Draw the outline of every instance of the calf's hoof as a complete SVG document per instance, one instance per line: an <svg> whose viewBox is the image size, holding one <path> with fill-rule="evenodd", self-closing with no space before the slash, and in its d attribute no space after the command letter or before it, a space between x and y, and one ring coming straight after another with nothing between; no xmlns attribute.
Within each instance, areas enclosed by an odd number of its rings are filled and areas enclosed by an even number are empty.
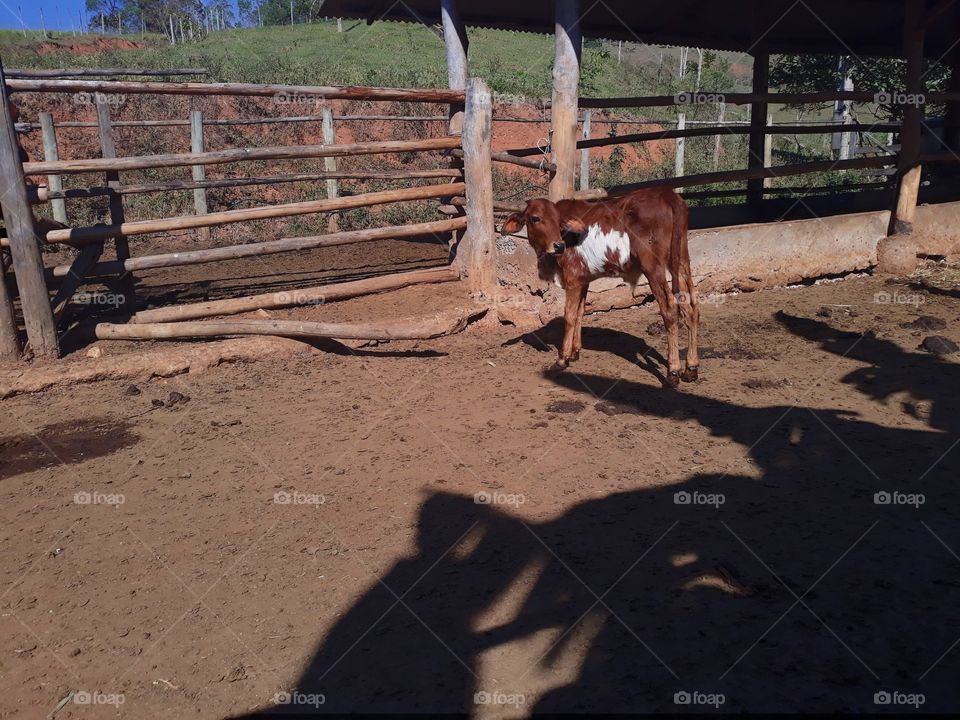
<svg viewBox="0 0 960 720"><path fill-rule="evenodd" d="M547 368L547 373L553 374L562 372L567 369L569 365L569 361L563 359L559 359Z"/></svg>
<svg viewBox="0 0 960 720"><path fill-rule="evenodd" d="M698 367L687 367L680 375L680 379L684 382L691 383L697 381L698 377Z"/></svg>
<svg viewBox="0 0 960 720"><path fill-rule="evenodd" d="M569 359L569 362L575 362L579 360L580 358L580 351L578 350L572 353Z"/></svg>
<svg viewBox="0 0 960 720"><path fill-rule="evenodd" d="M681 374L678 370L677 372L669 372L666 377L664 383L665 387L672 388L676 388L680 385Z"/></svg>

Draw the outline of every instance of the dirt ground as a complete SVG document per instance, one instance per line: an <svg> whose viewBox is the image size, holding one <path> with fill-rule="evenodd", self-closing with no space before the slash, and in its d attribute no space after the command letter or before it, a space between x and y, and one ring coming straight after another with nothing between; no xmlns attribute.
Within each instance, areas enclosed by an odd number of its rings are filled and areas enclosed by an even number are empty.
<svg viewBox="0 0 960 720"><path fill-rule="evenodd" d="M702 380L666 391L645 364L666 351L651 306L587 317L584 355L569 373L545 376L558 334L556 322L535 333L475 327L453 338L351 350L331 343L323 354L215 368L204 374L138 384L104 382L8 399L0 412L0 574L0 717L233 717L257 711L467 711L479 717L518 717L534 711L899 711L960 709L960 532L958 502L960 380L956 356L937 356L918 347L930 334L960 341L960 299L954 291L864 278L728 297L704 307ZM315 309L319 314L409 314L427 287Z"/></svg>

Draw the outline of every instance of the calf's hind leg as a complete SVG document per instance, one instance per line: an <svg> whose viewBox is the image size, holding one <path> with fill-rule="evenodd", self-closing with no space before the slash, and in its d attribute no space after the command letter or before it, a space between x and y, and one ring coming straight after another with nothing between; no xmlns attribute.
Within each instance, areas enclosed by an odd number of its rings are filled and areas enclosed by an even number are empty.
<svg viewBox="0 0 960 720"><path fill-rule="evenodd" d="M686 382L693 382L697 380L699 366L698 343L698 332L700 320L700 314L697 296L688 262L679 271L679 284L681 289L679 301L680 314L688 329L688 347L685 368L681 374L681 379Z"/></svg>
<svg viewBox="0 0 960 720"><path fill-rule="evenodd" d="M681 375L681 364L679 352L678 329L679 320L677 300L670 291L666 277L665 267L660 266L649 273L645 273L650 287L658 304L663 322L666 330L668 346L668 367L667 386L676 387L679 383Z"/></svg>

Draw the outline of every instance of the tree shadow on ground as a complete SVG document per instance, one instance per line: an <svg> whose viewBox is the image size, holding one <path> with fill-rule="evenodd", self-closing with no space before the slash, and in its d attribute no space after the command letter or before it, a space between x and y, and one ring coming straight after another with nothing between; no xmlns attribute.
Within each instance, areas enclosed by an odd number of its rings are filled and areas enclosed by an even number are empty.
<svg viewBox="0 0 960 720"><path fill-rule="evenodd" d="M780 315L778 320L792 332L819 344L827 354L852 357L870 365L843 380L878 401L900 392L934 402L928 428L885 427L840 410L793 406L746 407L685 392L663 390L627 380L571 373L548 377L561 388L632 406L648 416L698 422L719 440L735 442L756 469L750 474L695 472L674 487L657 486L656 448L638 448L636 466L624 469L640 489L581 502L556 519L530 523L503 507L445 493L430 494L420 510L416 551L383 573L325 636L297 684L293 699L323 694L323 705L281 704L265 712L485 712L487 703L513 705L508 712L644 712L709 711L722 694L724 712L865 712L910 709L874 701L906 702L922 692L925 712L959 709L960 617L953 611L960 599L960 533L957 484L960 455L950 452L958 438L956 366L872 337L851 337L820 322ZM634 422L629 414L610 422Z"/></svg>

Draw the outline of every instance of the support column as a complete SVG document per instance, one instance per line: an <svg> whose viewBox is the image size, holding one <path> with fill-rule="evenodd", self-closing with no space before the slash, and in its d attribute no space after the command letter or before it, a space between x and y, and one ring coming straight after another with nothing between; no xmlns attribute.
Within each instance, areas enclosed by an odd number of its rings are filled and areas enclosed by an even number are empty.
<svg viewBox="0 0 960 720"><path fill-rule="evenodd" d="M557 171L550 183L549 198L555 201L572 197L575 189L578 100L582 39L579 23L579 0L555 0L555 59L553 72L551 160L557 165Z"/></svg>
<svg viewBox="0 0 960 720"><path fill-rule="evenodd" d="M480 78L472 78L467 82L466 101L463 131L464 171L466 187L466 213L468 224L463 239L457 247L456 263L462 276L467 277L471 292L481 294L491 299L495 291L497 282L496 269L496 232L494 220L491 152L492 136L492 102L490 92L486 84Z"/></svg>
<svg viewBox="0 0 960 720"><path fill-rule="evenodd" d="M590 148L583 148L580 152L580 175L579 190L584 191L590 188ZM584 113L582 135L583 140L591 140L591 128L592 114L589 109Z"/></svg>
<svg viewBox="0 0 960 720"><path fill-rule="evenodd" d="M751 52L754 59L752 85L752 93L765 94L769 91L769 49L767 39L768 21L765 3L755 1L753 11L754 16L753 29L753 44ZM756 102L751 104L749 146L748 169L764 168L764 157L768 106L768 102ZM747 205L754 220L759 215L763 198L764 179L755 179L747 181Z"/></svg>
<svg viewBox="0 0 960 720"><path fill-rule="evenodd" d="M323 142L326 146L335 144L335 139L332 110L325 106L322 110L322 132ZM326 182L327 196L329 200L339 197L338 181L334 178L330 178ZM328 219L327 232L334 233L339 230L339 213L331 213ZM324 166L326 172L337 172L338 164L336 157L325 157Z"/></svg>
<svg viewBox="0 0 960 720"><path fill-rule="evenodd" d="M35 233L31 209L29 204L10 103L6 93L6 80L0 65L0 157L0 184L5 190L0 196L0 203L7 232L28 340L34 354L42 358L55 358L59 356L59 344L43 270L43 265L39 245L40 240Z"/></svg>
<svg viewBox="0 0 960 720"><path fill-rule="evenodd" d="M462 22L457 5L457 0L442 0L441 6L443 33L445 46L449 89L465 91L468 75L468 54L469 42L465 27ZM451 105L449 131L452 136L462 134L464 117L464 106Z"/></svg>
<svg viewBox="0 0 960 720"><path fill-rule="evenodd" d="M912 233L922 169L920 162L920 148L923 113L923 103L909 101L911 97L921 97L925 88L922 72L925 32L925 0L904 0L904 56L907 61L905 91L908 101L904 106L900 136L900 153L898 157L898 174L899 188L896 206L891 215L887 238L878 244L878 270L900 275L912 272L917 266L916 243L909 237Z"/></svg>
<svg viewBox="0 0 960 720"><path fill-rule="evenodd" d="M52 114L47 112L40 112L39 117L41 128L44 156L45 161L59 161L58 147L54 122ZM50 203L54 220L67 226L66 206L64 199L53 199ZM60 175L53 174L47 176L48 189L52 192L62 191L62 180Z"/></svg>

